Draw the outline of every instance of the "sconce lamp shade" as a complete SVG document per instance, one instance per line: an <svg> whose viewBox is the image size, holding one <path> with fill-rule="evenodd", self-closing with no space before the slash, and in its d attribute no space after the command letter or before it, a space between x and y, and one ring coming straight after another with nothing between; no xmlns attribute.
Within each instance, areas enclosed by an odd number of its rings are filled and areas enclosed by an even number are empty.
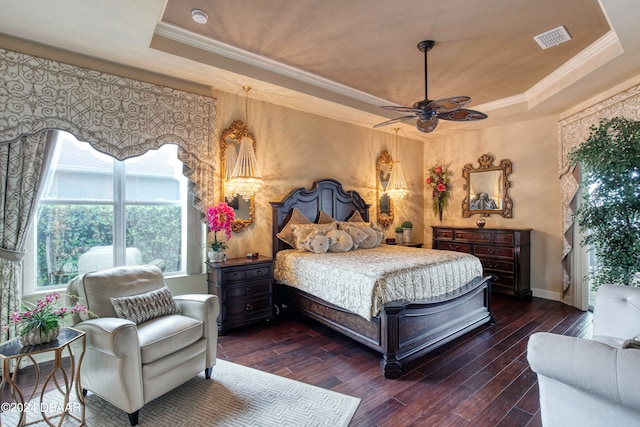
<svg viewBox="0 0 640 427"><path fill-rule="evenodd" d="M236 196L241 196L246 202L262 187L263 181L257 162L252 140L244 136L240 143L240 147L233 170L226 184L225 191L232 198Z"/></svg>

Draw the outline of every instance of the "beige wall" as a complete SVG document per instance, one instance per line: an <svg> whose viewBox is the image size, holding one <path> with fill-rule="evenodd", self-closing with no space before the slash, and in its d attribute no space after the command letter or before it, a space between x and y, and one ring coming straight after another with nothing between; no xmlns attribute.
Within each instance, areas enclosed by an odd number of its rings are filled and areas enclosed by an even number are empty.
<svg viewBox="0 0 640 427"><path fill-rule="evenodd" d="M513 162L513 171L509 178L512 184L509 193L513 201L513 219L492 215L486 219L486 227L505 228L532 228L531 285L534 295L559 300L562 288L561 253L561 226L560 189L557 171L557 117L548 117L540 119L522 122L515 125L494 127L481 131L465 133L454 137L440 137L436 134L425 145L425 166L429 167L440 159L454 171L452 182L453 191L449 206L445 210L441 224L430 208L431 196L425 192L425 243L432 239L430 225L475 226L477 215L467 218L462 217L462 202L464 198L462 168L467 162L478 168L478 158L485 153L495 156L495 165L504 158Z"/></svg>
<svg viewBox="0 0 640 427"><path fill-rule="evenodd" d="M242 256L250 251L271 255L271 201L279 201L293 189L300 187L310 187L314 180L325 178L334 178L341 182L345 190L357 190L370 206L371 219L375 219L376 206L376 160L381 151L387 149L393 156L395 136L391 126L382 131L365 128L305 113L250 99L248 125L257 140L257 158L266 187L256 197L256 222L254 226L238 234L234 234L229 244L228 256ZM396 224L408 219L413 222L415 235L423 236L423 142L402 138L400 131L398 141L401 160L411 194L397 205ZM218 127L219 134L236 119L244 120L244 94L233 95L221 92L216 94ZM390 237L394 234L393 225L383 231Z"/></svg>

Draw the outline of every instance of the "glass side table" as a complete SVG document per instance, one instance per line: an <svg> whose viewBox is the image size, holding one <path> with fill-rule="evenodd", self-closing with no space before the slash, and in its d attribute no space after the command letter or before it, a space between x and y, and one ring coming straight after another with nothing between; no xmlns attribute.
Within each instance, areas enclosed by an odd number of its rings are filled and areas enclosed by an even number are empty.
<svg viewBox="0 0 640 427"><path fill-rule="evenodd" d="M85 421L85 401L80 381L80 369L86 346L85 332L72 328L66 327L61 329L58 337L53 342L37 345L22 346L18 337L0 345L0 357L3 362L3 373L0 385L0 394L4 391L6 385L8 385L13 399L13 403L2 402L0 410L4 413L15 412L19 414L18 426L24 426L44 421L51 426L55 426L49 419L60 417L58 425L62 425L63 420L68 416L78 421L83 425ZM29 359L35 368L35 383L32 392L27 396L16 382L19 364L24 359ZM53 368L40 387L41 370L34 356L42 353L53 352L54 356ZM62 403L45 401L45 390L52 382L63 399ZM77 363L70 344L81 339L81 348ZM67 372L62 365L63 352L66 348L69 356L70 366ZM34 420L27 420L27 414L39 412L41 417ZM77 402L70 402L71 393L75 386ZM15 371L9 375L11 362L14 361ZM39 399L33 399L40 388L40 394ZM3 420L0 416L0 427Z"/></svg>

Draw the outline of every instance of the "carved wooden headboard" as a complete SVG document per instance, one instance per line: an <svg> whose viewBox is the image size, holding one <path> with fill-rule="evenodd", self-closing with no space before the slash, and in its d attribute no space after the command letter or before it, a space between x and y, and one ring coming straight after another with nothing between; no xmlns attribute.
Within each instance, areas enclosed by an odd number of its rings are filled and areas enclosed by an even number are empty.
<svg viewBox="0 0 640 427"><path fill-rule="evenodd" d="M310 221L317 221L321 210L338 220L346 220L354 211L358 211L365 221L369 221L369 206L356 191L345 191L338 181L331 179L316 180L310 189L302 187L293 190L279 202L271 202L272 210L272 253L273 257L279 250L290 248L288 244L278 239L276 235L290 218L293 208L297 207Z"/></svg>

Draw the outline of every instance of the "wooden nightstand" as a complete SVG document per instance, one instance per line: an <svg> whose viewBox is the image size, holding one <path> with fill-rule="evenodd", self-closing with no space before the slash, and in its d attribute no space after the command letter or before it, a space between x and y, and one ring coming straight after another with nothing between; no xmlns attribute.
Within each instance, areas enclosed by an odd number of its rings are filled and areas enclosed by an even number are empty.
<svg viewBox="0 0 640 427"><path fill-rule="evenodd" d="M221 263L215 263L207 262L208 284L208 292L218 296L220 304L220 314L218 318L218 329L220 334L224 334L231 329L269 320L274 318L273 303L273 289L274 285L273 270L273 259L265 257L251 259L246 257L229 259Z"/></svg>

